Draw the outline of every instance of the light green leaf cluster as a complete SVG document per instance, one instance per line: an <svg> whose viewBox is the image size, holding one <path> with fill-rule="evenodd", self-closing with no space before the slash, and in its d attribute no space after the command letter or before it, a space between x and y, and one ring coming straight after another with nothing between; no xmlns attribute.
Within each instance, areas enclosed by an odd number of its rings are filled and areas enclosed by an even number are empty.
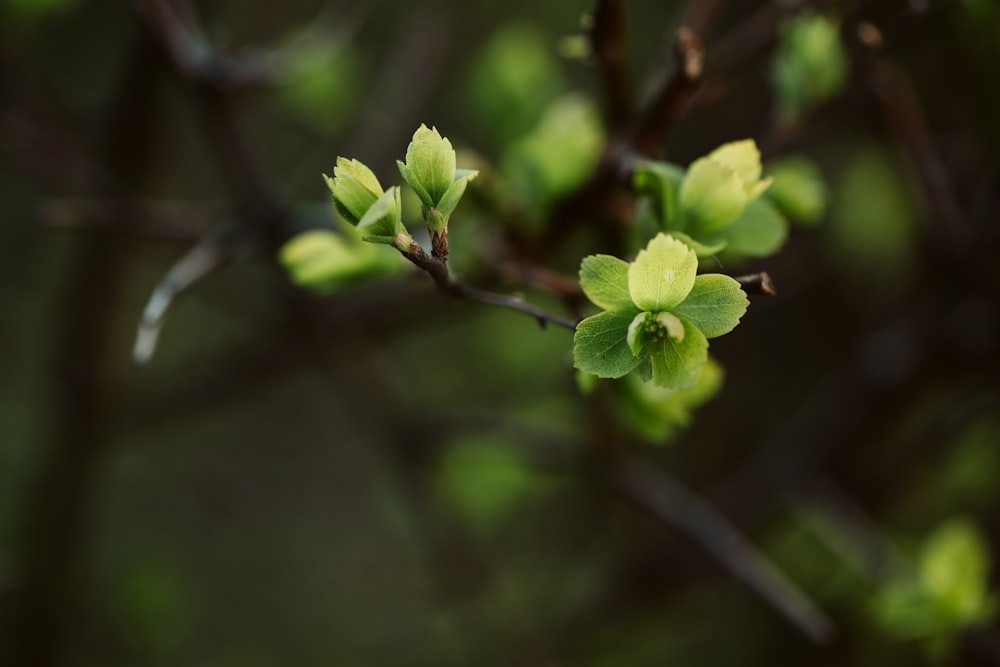
<svg viewBox="0 0 1000 667"><path fill-rule="evenodd" d="M834 185L829 218L827 247L836 267L842 267L845 280L860 280L872 294L872 286L883 288L892 285L904 275L915 260L924 212L921 208L922 201L912 176L889 150L873 145L852 147L850 159L844 164Z"/></svg>
<svg viewBox="0 0 1000 667"><path fill-rule="evenodd" d="M365 241L392 245L405 254L411 252L414 242L402 222L403 211L400 187L393 187L384 191L373 171L358 160L338 157L332 178L324 174L324 178L333 198L334 204L341 217L360 231ZM455 152L450 141L440 135L436 128L428 129L423 123L414 134L406 153L406 162L398 161L400 173L421 201L423 216L432 234L440 235L446 232L448 220L464 194L468 183L476 177L477 171L457 169Z"/></svg>
<svg viewBox="0 0 1000 667"><path fill-rule="evenodd" d="M803 14L785 26L772 65L772 77L782 115L790 121L798 121L814 107L840 92L846 79L848 65L846 54L841 41L839 22L826 16L815 14Z"/></svg>
<svg viewBox="0 0 1000 667"><path fill-rule="evenodd" d="M638 369L660 387L682 389L695 386L707 360L708 338L722 335L734 329L748 306L746 295L734 279L718 274L696 275L698 263L696 252L680 241L662 233L652 239L631 264L606 254L585 257L580 269L581 288L591 301L606 310L579 323L574 339L574 365L581 371L605 378L618 378Z"/></svg>
<svg viewBox="0 0 1000 667"><path fill-rule="evenodd" d="M324 179L333 196L334 205L343 219L356 227L366 241L393 245L405 252L413 242L402 222L400 195L398 186L385 192L372 170L359 161L338 157L333 178L324 174Z"/></svg>
<svg viewBox="0 0 1000 667"><path fill-rule="evenodd" d="M547 108L533 129L514 143L505 151L502 162L502 172L515 197L530 216L540 219L551 204L581 185L593 172L606 142L599 110L592 100L580 95L567 95L558 99Z"/></svg>
<svg viewBox="0 0 1000 667"><path fill-rule="evenodd" d="M767 172L773 181L772 187L767 192L768 199L785 215L791 220L802 225L814 225L820 221L826 209L828 196L826 186L819 168L813 161L801 156L791 156L767 165Z"/></svg>
<svg viewBox="0 0 1000 667"><path fill-rule="evenodd" d="M650 161L641 162L633 173L633 186L638 193L648 196L652 206L639 211L647 211L653 228L664 230L688 245L701 257L712 256L726 249L728 255L737 257L769 255L778 249L787 237L788 223L782 214L772 207L762 206L761 196L773 184L773 177L763 177L760 152L752 138L724 144L705 156L694 161L687 170L669 163Z"/></svg>
<svg viewBox="0 0 1000 667"><path fill-rule="evenodd" d="M566 88L549 37L534 24L528 23L504 24L496 30L482 47L473 51L466 70L463 101L463 114L470 114L478 127L490 127L488 152L497 153L531 131L553 101Z"/></svg>
<svg viewBox="0 0 1000 667"><path fill-rule="evenodd" d="M338 234L331 230L316 229L304 232L294 237L284 244L279 252L279 259L296 284L320 293L329 293L365 277L396 272L406 264L397 255L380 252L372 246L364 243L353 229L345 230L343 234Z"/></svg>
<svg viewBox="0 0 1000 667"><path fill-rule="evenodd" d="M345 36L327 35L318 40L305 32L299 31L289 37L296 47L287 49L281 76L276 81L273 90L276 100L313 129L326 135L338 135L359 107L362 97L358 93L364 86L367 62L360 53L358 47Z"/></svg>
<svg viewBox="0 0 1000 667"><path fill-rule="evenodd" d="M660 387L651 382L643 382L637 374L630 374L617 384L616 406L626 423L640 436L652 442L665 443L672 439L678 431L691 423L693 411L716 395L723 382L723 369L710 357L702 368L694 385L684 389L672 389Z"/></svg>
<svg viewBox="0 0 1000 667"><path fill-rule="evenodd" d="M445 504L469 524L470 528L483 535L487 535L497 530L525 503L547 491L550 485L549 479L534 466L530 465L510 442L491 434L457 439L446 447L434 475L435 492Z"/></svg>
<svg viewBox="0 0 1000 667"><path fill-rule="evenodd" d="M456 153L448 139L441 136L436 128L428 128L423 123L414 134L406 153L406 161L397 161L401 176L417 195L422 203L423 215L433 233L446 230L448 220L464 193L468 183L478 175L478 171L458 170L456 166Z"/></svg>
<svg viewBox="0 0 1000 667"><path fill-rule="evenodd" d="M933 657L942 658L948 653L959 633L971 627L986 624L994 617L997 607L996 598L990 595L988 586L990 565L988 548L976 527L965 519L954 519L940 526L921 546L915 576L894 581L881 592L875 607L876 618L886 631L901 639L923 639Z"/></svg>

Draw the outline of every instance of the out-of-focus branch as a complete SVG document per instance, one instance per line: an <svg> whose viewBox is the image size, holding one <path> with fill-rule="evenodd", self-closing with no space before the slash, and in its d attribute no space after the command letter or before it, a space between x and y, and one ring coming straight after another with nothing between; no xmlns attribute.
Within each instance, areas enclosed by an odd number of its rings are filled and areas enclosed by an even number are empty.
<svg viewBox="0 0 1000 667"><path fill-rule="evenodd" d="M617 135L609 140L602 157L592 177L581 187L558 204L555 208L542 245L546 247L555 244L568 227L577 223L580 218L599 216L612 220L627 219L631 212L631 202L622 200L623 185L629 181L632 168L637 158L654 156L660 152L664 139L677 116L695 93L703 70L703 53L700 42L695 33L685 27L678 31L674 46L674 61L651 94ZM608 239L607 249L614 252L613 239Z"/></svg>
<svg viewBox="0 0 1000 667"><path fill-rule="evenodd" d="M882 106L887 126L901 148L909 154L923 183L927 201L932 217L938 224L935 229L943 240L952 244L968 238L968 224L955 196L945 167L934 145L921 104L906 75L901 69L884 60L875 61L871 74L871 85Z"/></svg>
<svg viewBox="0 0 1000 667"><path fill-rule="evenodd" d="M589 32L592 55L601 69L608 98L611 127L615 129L621 128L632 114L634 105L631 75L629 64L624 7L624 0L598 0L591 18L592 22Z"/></svg>
<svg viewBox="0 0 1000 667"><path fill-rule="evenodd" d="M832 636L834 628L830 619L772 563L762 554L718 512L702 499L653 465L634 457L623 457L611 471L610 483L617 492L663 522L680 530L700 545L728 571L755 591L806 636L816 643L824 643Z"/></svg>
<svg viewBox="0 0 1000 667"><path fill-rule="evenodd" d="M129 237L161 241L195 242L223 211L222 202L164 201L139 200L111 197L55 197L43 201L39 207L39 216L42 223L53 228L77 231L111 233L126 233ZM119 221L123 218L129 219L128 229L122 229Z"/></svg>
<svg viewBox="0 0 1000 667"><path fill-rule="evenodd" d="M630 150L643 156L652 157L658 154L673 122L695 93L701 80L704 64L704 55L701 43L695 32L683 26L677 34L674 46L674 66L666 72L647 102L642 107L634 123L627 133L627 144Z"/></svg>

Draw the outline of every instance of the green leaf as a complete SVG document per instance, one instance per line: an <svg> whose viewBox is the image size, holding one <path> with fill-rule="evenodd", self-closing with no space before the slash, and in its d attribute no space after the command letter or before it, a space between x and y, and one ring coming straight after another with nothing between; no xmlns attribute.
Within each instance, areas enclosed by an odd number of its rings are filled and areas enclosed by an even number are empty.
<svg viewBox="0 0 1000 667"><path fill-rule="evenodd" d="M578 187L590 177L599 159L605 143L600 111L592 100L580 95L568 95L554 102L544 113L533 130L508 148L502 157L502 170L518 200L530 211L541 209Z"/></svg>
<svg viewBox="0 0 1000 667"><path fill-rule="evenodd" d="M708 342L704 334L690 323L684 323L685 334L683 340L678 341L669 336L665 337L662 348L650 353L652 363L654 383L658 386L673 389L683 389L695 386L701 370L707 359Z"/></svg>
<svg viewBox="0 0 1000 667"><path fill-rule="evenodd" d="M334 175L332 179L324 174L324 179L333 196L338 213L349 223L357 225L367 211L384 192L372 170L358 160L338 157L334 170Z"/></svg>
<svg viewBox="0 0 1000 667"><path fill-rule="evenodd" d="M708 338L718 337L731 331L738 325L740 319L746 312L749 302L738 282L727 276L719 274L698 275L693 287L685 300L671 310L675 315L698 328Z"/></svg>
<svg viewBox="0 0 1000 667"><path fill-rule="evenodd" d="M361 48L346 35L326 34L323 39L312 39L307 28L288 36L295 47L282 51L282 76L275 78L273 90L277 100L314 130L328 135L339 136L358 108L362 99L356 92L363 87L368 62L361 54Z"/></svg>
<svg viewBox="0 0 1000 667"><path fill-rule="evenodd" d="M841 90L847 77L849 64L841 39L839 22L822 15L804 13L785 27L774 58L772 72L779 109L786 118L796 121L814 106L835 95Z"/></svg>
<svg viewBox="0 0 1000 667"><path fill-rule="evenodd" d="M771 255L782 246L788 236L788 222L770 201L762 198L750 203L739 217L729 226L719 232L721 236L727 243L725 250L727 254L755 257L763 257Z"/></svg>
<svg viewBox="0 0 1000 667"><path fill-rule="evenodd" d="M694 250L699 258L707 257L711 257L719 253L727 247L727 242L723 237L709 235L696 239L682 232L674 231L670 231L669 235L684 243Z"/></svg>
<svg viewBox="0 0 1000 667"><path fill-rule="evenodd" d="M397 165L401 175L404 180L413 190L417 195L424 207L429 209L433 207L435 202L432 199L430 195L411 168L403 162L397 160Z"/></svg>
<svg viewBox="0 0 1000 667"><path fill-rule="evenodd" d="M500 528L517 510L519 505L546 491L549 486L549 479L518 450L517 443L505 440L493 432L479 435L468 436L450 443L443 452L433 479L436 491L449 508L467 521L472 529L488 534Z"/></svg>
<svg viewBox="0 0 1000 667"><path fill-rule="evenodd" d="M406 264L399 255L380 251L367 244L361 242L361 238L353 228L346 228L344 236L324 229L310 230L297 235L284 244L279 253L279 258L295 283L320 293L328 293L367 276L385 274L406 268Z"/></svg>
<svg viewBox="0 0 1000 667"><path fill-rule="evenodd" d="M399 194L399 186L391 188L380 196L368 209L357 225L358 230L367 237L394 238L401 231L405 231L402 226L400 218L400 209L398 200Z"/></svg>
<svg viewBox="0 0 1000 667"><path fill-rule="evenodd" d="M762 169L760 152L752 138L723 144L711 152L706 157L722 164L734 170L746 186L748 193L760 180Z"/></svg>
<svg viewBox="0 0 1000 667"><path fill-rule="evenodd" d="M625 375L637 367L645 356L645 352L638 356L633 354L627 343L628 329L634 315L614 312L603 312L585 319L578 324L574 337L574 366L578 369L605 378L617 378Z"/></svg>
<svg viewBox="0 0 1000 667"><path fill-rule="evenodd" d="M691 289L694 283L698 262L696 253L683 243L665 234L661 233L652 239L645 249L641 250L629 268L628 277L629 290L632 300L639 309L651 312L659 312L670 308L683 300Z"/></svg>
<svg viewBox="0 0 1000 667"><path fill-rule="evenodd" d="M623 381L617 394L617 406L627 423L642 437L653 442L662 443L669 441L678 430L690 424L693 411L716 395L721 387L723 378L722 368L710 357L702 368L695 385L687 389L677 390L660 387L650 382L642 381L638 373L629 374Z"/></svg>
<svg viewBox="0 0 1000 667"><path fill-rule="evenodd" d="M470 178L466 177L455 179L437 205L436 209L446 222L448 220L463 196Z"/></svg>
<svg viewBox="0 0 1000 667"><path fill-rule="evenodd" d="M436 207L455 179L456 165L456 154L450 141L440 135L436 128L429 129L422 123L414 134L406 153L406 164L430 197L433 207Z"/></svg>
<svg viewBox="0 0 1000 667"><path fill-rule="evenodd" d="M678 192L684 177L684 170L677 165L663 162L645 160L638 163L633 174L633 187L638 193L650 196L655 203L659 222L667 229L674 229L680 224L679 215Z"/></svg>
<svg viewBox="0 0 1000 667"><path fill-rule="evenodd" d="M940 608L955 625L962 627L987 620L994 610L994 605L988 594L989 571L990 567L988 549L974 526L968 521L957 519L948 522L935 531L921 549L919 564L920 578L929 595L937 601Z"/></svg>
<svg viewBox="0 0 1000 667"><path fill-rule="evenodd" d="M766 196L791 220L799 223L811 225L819 222L823 215L827 202L827 188L817 164L806 158L797 156L786 158L780 161L768 164L767 171L775 181Z"/></svg>
<svg viewBox="0 0 1000 667"><path fill-rule="evenodd" d="M560 64L553 53L551 38L536 25L529 23L510 24L505 22L479 48L471 51L472 61L466 71L466 81L462 97L462 113L470 115L476 127L487 127L491 129L482 139L489 142L489 151L495 154L529 132L551 103L565 87Z"/></svg>
<svg viewBox="0 0 1000 667"><path fill-rule="evenodd" d="M701 158L691 165L681 184L679 196L681 207L695 222L701 231L714 231L724 227L737 218L746 206L748 199L744 184L736 170L710 158Z"/></svg>
<svg viewBox="0 0 1000 667"><path fill-rule="evenodd" d="M583 258L580 270L580 285L587 297L596 305L606 310L627 312L637 310L630 294L628 285L629 267L628 263L618 258L607 255L594 255Z"/></svg>
<svg viewBox="0 0 1000 667"><path fill-rule="evenodd" d="M922 232L921 223L924 217L918 188L911 175L890 151L874 146L852 148L850 161L843 166L836 186L830 212L829 226L824 230L831 236L827 245L834 255L834 265L864 283L882 285L890 282L889 278L902 276L915 259Z"/></svg>

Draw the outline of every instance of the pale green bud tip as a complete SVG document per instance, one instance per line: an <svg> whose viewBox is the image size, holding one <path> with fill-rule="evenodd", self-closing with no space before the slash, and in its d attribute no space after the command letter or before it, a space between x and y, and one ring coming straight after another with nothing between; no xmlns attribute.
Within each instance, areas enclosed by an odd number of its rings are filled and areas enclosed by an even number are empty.
<svg viewBox="0 0 1000 667"><path fill-rule="evenodd" d="M707 231L720 229L737 218L747 204L760 196L771 184L771 178L761 179L762 169L760 151L752 138L723 144L690 166L682 181L680 192L680 202L682 207L695 214Z"/></svg>
<svg viewBox="0 0 1000 667"><path fill-rule="evenodd" d="M334 171L334 181L341 179L349 179L357 182L357 183L377 197L381 195L384 191L377 178L370 168L363 163L355 159L349 159L342 157L338 157Z"/></svg>
<svg viewBox="0 0 1000 667"><path fill-rule="evenodd" d="M410 171L412 177L427 194L430 206L437 206L456 177L456 154L450 141L442 136L434 127L429 129L425 124L421 124L414 134L406 153L405 164Z"/></svg>
<svg viewBox="0 0 1000 667"><path fill-rule="evenodd" d="M442 137L434 125L429 129L425 123L421 123L421 124L414 133L412 137L413 141L421 141L434 140L441 141Z"/></svg>
<svg viewBox="0 0 1000 667"><path fill-rule="evenodd" d="M718 147L706 156L734 170L744 182L749 183L755 182L760 179L762 169L760 152L753 139L746 139L738 141L731 142Z"/></svg>

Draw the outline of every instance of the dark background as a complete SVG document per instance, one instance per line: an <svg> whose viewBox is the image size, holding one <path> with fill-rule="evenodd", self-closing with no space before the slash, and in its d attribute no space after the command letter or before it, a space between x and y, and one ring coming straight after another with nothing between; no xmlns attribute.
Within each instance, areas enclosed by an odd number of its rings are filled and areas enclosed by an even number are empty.
<svg viewBox="0 0 1000 667"><path fill-rule="evenodd" d="M708 80L687 111L677 114L663 146L682 165L726 141L754 136L768 159L795 152L817 160L830 186L829 216L817 228L795 228L782 252L723 272L769 271L779 296L755 297L739 329L711 345L727 376L724 388L668 446L632 437L605 388L582 398L572 373L572 333L508 310L447 298L416 270L368 281L321 299L291 285L275 258L280 244L298 230L327 224L333 214L320 176L340 154L363 159L389 185L415 126L431 123L484 164L501 160L511 124L483 103L476 58L495 31L517 24L549 45L578 30L588 2L177 2L181 27L200 24L205 36L172 51L159 3L6 0L0 7L0 664L7 665L617 665L911 665L931 660L921 637L896 637L871 611L882 587L940 524L960 516L976 525L991 560L1000 547L997 477L1000 472L1000 281L997 274L1000 18L990 2L826 2L840 17L850 70L842 91L793 128L777 123L768 65L785 8L759 3L625 1L629 50L640 94L671 62L671 37L682 22L694 25L705 46ZM134 333L149 294L174 263L204 238L224 262L182 295L168 313L155 357L141 370L130 362ZM608 249L589 211L557 242L527 244L531 262L571 277L583 254ZM473 194L452 221L455 248L472 247L505 228ZM973 628L937 657L945 664L999 664L997 631ZM606 108L600 68L552 56L554 87L590 95ZM486 266L469 278L560 310L560 300ZM798 594L772 583L755 592L762 562L795 584ZM882 47L864 46L856 35L862 21L881 30ZM747 537L745 542L712 541L719 523ZM815 607L789 613L799 595ZM538 90L538 114L554 94ZM318 70L330 81L302 83Z"/></svg>

